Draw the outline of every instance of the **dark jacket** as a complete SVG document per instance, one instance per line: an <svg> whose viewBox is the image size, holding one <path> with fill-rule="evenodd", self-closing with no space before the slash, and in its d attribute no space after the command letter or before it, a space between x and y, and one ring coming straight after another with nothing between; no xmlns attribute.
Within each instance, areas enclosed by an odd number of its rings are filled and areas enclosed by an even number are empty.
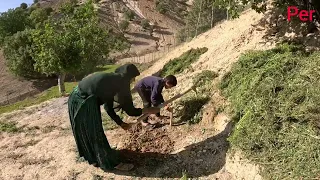
<svg viewBox="0 0 320 180"><path fill-rule="evenodd" d="M164 102L163 96L162 95L162 91L164 87L165 82L164 81L162 78L154 76L149 76L140 80L135 86L135 88L140 89L144 92L148 92L146 93L150 96L149 99L152 104L152 105L156 106Z"/></svg>
<svg viewBox="0 0 320 180"><path fill-rule="evenodd" d="M134 107L130 90L130 80L140 74L137 68L132 64L126 64L116 69L115 73L96 73L88 76L81 81L78 86L80 91L85 93L89 95L94 95L97 97L99 106L100 105L104 104L104 108L108 114L119 126L122 122L121 118L116 114L113 108L114 98L120 104L122 109L130 116L140 116L142 113L142 109Z"/></svg>

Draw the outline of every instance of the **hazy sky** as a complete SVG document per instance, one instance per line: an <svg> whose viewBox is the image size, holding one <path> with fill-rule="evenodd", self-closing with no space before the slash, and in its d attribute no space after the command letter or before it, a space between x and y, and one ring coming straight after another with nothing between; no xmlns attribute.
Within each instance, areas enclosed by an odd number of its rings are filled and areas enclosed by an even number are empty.
<svg viewBox="0 0 320 180"><path fill-rule="evenodd" d="M28 4L28 6L33 3L33 0L0 0L0 12L4 12L11 8L14 8L20 6L21 2L22 4L23 2Z"/></svg>

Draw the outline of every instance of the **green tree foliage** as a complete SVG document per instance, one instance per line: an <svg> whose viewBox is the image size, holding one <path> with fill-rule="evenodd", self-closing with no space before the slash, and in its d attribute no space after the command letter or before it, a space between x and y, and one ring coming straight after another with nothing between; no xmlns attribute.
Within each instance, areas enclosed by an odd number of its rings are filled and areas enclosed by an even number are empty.
<svg viewBox="0 0 320 180"><path fill-rule="evenodd" d="M15 9L11 9L6 12L1 14L0 19L0 25L1 23L0 32L0 38L1 42L0 44L4 51L4 55L6 58L7 64L9 68L14 74L25 77L38 77L40 74L35 71L33 66L35 62L31 56L32 52L32 46L33 42L32 37L32 31L36 24L42 23L48 18L48 14L46 10L39 8L35 8L33 11L27 10L19 7Z"/></svg>
<svg viewBox="0 0 320 180"><path fill-rule="evenodd" d="M45 9L45 10L47 14L48 15L49 15L53 12L53 8L49 7L48 7L46 8Z"/></svg>
<svg viewBox="0 0 320 180"><path fill-rule="evenodd" d="M168 6L165 2L166 1L158 0L156 2L156 9L159 13L164 14L165 14L169 11Z"/></svg>
<svg viewBox="0 0 320 180"><path fill-rule="evenodd" d="M20 8L25 9L29 8L27 7L29 6L25 3L21 3Z"/></svg>
<svg viewBox="0 0 320 180"><path fill-rule="evenodd" d="M10 36L11 36L16 33L16 32L25 30L25 29L29 24L28 13L29 12L24 9L20 8L15 8L17 9L9 9L7 12L1 13L0 18L0 45L3 44L5 37Z"/></svg>
<svg viewBox="0 0 320 180"><path fill-rule="evenodd" d="M30 21L31 22L33 27L34 27L43 23L48 19L51 12L50 12L52 9L51 10L49 9L38 8L36 9L35 10L31 12L29 17Z"/></svg>
<svg viewBox="0 0 320 180"><path fill-rule="evenodd" d="M33 0L34 4L38 3L39 0L34 0L34 2Z"/></svg>
<svg viewBox="0 0 320 180"><path fill-rule="evenodd" d="M190 37L192 38L203 32L204 32L211 28L215 23L220 21L226 18L226 12L223 10L216 7L213 0L194 0L191 9L185 18L186 24L185 28L184 28L179 32L178 36L178 40L184 42L182 41L186 41L186 39Z"/></svg>
<svg viewBox="0 0 320 180"><path fill-rule="evenodd" d="M4 52L4 55L7 62L6 64L13 73L20 76L29 77L34 77L39 74L34 70L34 63L35 63L31 56L32 50L31 48L32 44L31 34L32 30L23 30L25 31L20 31L11 36L6 37L3 48Z"/></svg>
<svg viewBox="0 0 320 180"><path fill-rule="evenodd" d="M227 9L228 13L231 18L235 18L239 16L239 11L240 13L244 6L249 5L255 10L260 13L261 12L265 12L266 10L268 0L251 0L253 1L245 0L238 1L236 0L215 0L214 3L216 6L222 9ZM320 5L320 1L316 0L277 0L273 1L273 5L278 8L285 11L282 12L286 13L288 6L296 6L300 9L311 10L316 10L315 17L319 22Z"/></svg>
<svg viewBox="0 0 320 180"><path fill-rule="evenodd" d="M57 74L61 75L61 94L64 90L63 83L63 76L67 73L87 72L93 70L97 65L102 64L103 60L107 58L110 51L114 49L114 46L113 42L119 40L115 38L108 32L99 27L98 17L91 2L89 2L77 8L74 4L67 4L60 9L61 15L60 19L52 18L46 22L43 29L38 29L33 32L32 37L34 42L33 47L33 52L32 56L35 61L35 67L37 71L47 74Z"/></svg>

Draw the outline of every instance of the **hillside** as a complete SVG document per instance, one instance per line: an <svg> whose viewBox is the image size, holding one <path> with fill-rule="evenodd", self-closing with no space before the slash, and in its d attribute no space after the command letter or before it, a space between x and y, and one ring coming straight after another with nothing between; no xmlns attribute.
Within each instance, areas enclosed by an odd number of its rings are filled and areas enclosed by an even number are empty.
<svg viewBox="0 0 320 180"><path fill-rule="evenodd" d="M19 178L31 179L37 177L43 179L50 177L54 179L68 179L77 178L81 179L96 178L113 178L120 179L134 177L145 177L144 179L164 177L175 178L181 178L185 169L188 177L204 179L212 179L216 178L223 179L260 179L257 167L241 160L241 156L233 158L227 154L228 146L226 139L231 129L230 117L223 113L215 110L221 106L225 106L226 102L219 94L218 90L214 88L212 101L204 109L204 117L199 125L186 125L170 127L166 126L156 129L150 132L137 130L137 135L148 139L144 143L131 140L135 135L118 129L105 131L112 146L119 148L133 148L140 144L141 151L150 152L137 154L137 159L132 160L141 165L131 174L105 173L77 159L71 130L70 130L66 104L66 98L60 98L23 110L1 115L1 119L17 123L17 127L23 128L17 133L1 133L1 155L5 157L0 162L1 166L7 167L0 172L2 179ZM235 20L224 22L190 42L179 46L166 56L162 58L149 69L143 72L141 77L157 72L172 58L178 57L184 52L192 48L207 47L208 51L204 54L192 66L196 69L193 73L189 70L178 75L179 79L178 87L166 93L166 97L175 94L188 87L194 74L198 71L208 69L216 71L220 75L229 70L232 63L236 61L241 52L250 49L263 49L272 48L271 44L265 42L263 37L266 31L261 31L252 26L258 23L263 16L249 10ZM8 169L17 169L21 170L8 173Z"/></svg>
<svg viewBox="0 0 320 180"><path fill-rule="evenodd" d="M125 34L131 44L130 49L125 52L112 54L113 57L121 58L135 56L152 52L164 49L168 46L173 46L175 43L175 38L174 34L178 31L181 26L182 20L176 21L164 15L162 15L155 10L155 1L121 1L101 0L96 5L103 26L110 28L119 33L119 23L125 19L125 11L130 10L134 10L136 18L129 23L129 26ZM1 77L0 81L1 85L0 92L2 95L0 98L0 105L3 105L21 100L34 95L56 84L55 80L30 80L16 77L5 67L5 59L0 51L0 61L1 69L0 73ZM59 8L59 7L69 0L38 0L40 1L32 6L38 6L46 8L51 7L55 9ZM151 34L148 30L144 30L141 25L141 22L144 18L148 19L154 30Z"/></svg>
<svg viewBox="0 0 320 180"><path fill-rule="evenodd" d="M129 26L125 33L125 35L128 39L132 46L125 56L123 55L119 57L135 56L152 52L160 50L167 46L175 45L175 33L177 33L183 24L184 20L180 18L174 16L164 15L160 14L156 9L156 0L140 0L142 1L126 0L117 1L109 0L100 0L96 5L100 17L103 23L103 26L105 26L119 32L119 25L122 21L126 21L126 11L132 10L135 14L135 19L129 22ZM60 6L69 0L40 0L39 3L41 7L51 7L56 8ZM141 22L143 19L147 19L153 28L152 33L148 28L147 30L142 27ZM184 8L186 9L186 3L179 6L185 6ZM84 0L79 2L85 2ZM175 1L178 3L181 1Z"/></svg>
<svg viewBox="0 0 320 180"><path fill-rule="evenodd" d="M133 171L124 173L116 171L106 172L92 166L78 156L69 120L66 97L58 98L30 107L0 115L0 157L0 166L0 179L165 179L187 179L258 180L268 177L272 179L285 179L280 177L316 177L319 173L319 132L319 76L319 53L309 57L310 50L319 48L319 32L302 35L295 33L293 29L288 28L289 23L283 18L278 18L275 23L269 13L260 14L250 9L245 11L236 19L219 23L213 28L190 41L179 45L156 61L136 79L155 74L167 74L173 72L178 78L178 86L170 90L164 90L165 99L182 92L197 83L197 93L193 92L174 102L174 126L170 127L167 119L162 119L158 125L152 129L136 125L129 131L122 130L110 120L102 108L103 126L111 146L119 150L127 161L133 163L136 167ZM164 17L148 10L150 1L145 1L146 7L138 1L136 13L151 19L154 15L159 26L165 26ZM303 42L308 51L302 51L291 44L279 49L274 49L277 43L285 40ZM141 107L140 98L134 93L134 104ZM237 103L238 111L244 112L232 112L233 101ZM124 117L125 122L136 122L135 118ZM257 109L260 116L254 116L252 112ZM168 22L173 32L175 23ZM225 86L224 92L220 86L222 81ZM230 79L224 83L225 74ZM245 148L234 149L235 145ZM309 119L313 120L310 124L306 123ZM276 80L281 80L280 85ZM275 105L270 107L268 103Z"/></svg>

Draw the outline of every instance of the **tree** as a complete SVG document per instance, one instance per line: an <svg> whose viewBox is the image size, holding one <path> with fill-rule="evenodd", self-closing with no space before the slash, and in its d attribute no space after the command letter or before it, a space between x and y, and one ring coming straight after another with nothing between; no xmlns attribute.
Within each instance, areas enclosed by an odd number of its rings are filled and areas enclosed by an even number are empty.
<svg viewBox="0 0 320 180"><path fill-rule="evenodd" d="M11 36L16 33L16 32L25 30L25 29L29 24L28 13L29 12L21 8L17 8L15 9L9 9L7 12L1 13L0 18L0 46L2 45L4 40L7 36Z"/></svg>
<svg viewBox="0 0 320 180"><path fill-rule="evenodd" d="M186 18L186 25L179 33L178 38L179 42L187 40L188 38L192 38L205 31L211 28L215 23L225 19L226 15L224 10L219 9L213 4L213 0L194 0L191 9L188 13L187 17Z"/></svg>
<svg viewBox="0 0 320 180"><path fill-rule="evenodd" d="M30 21L31 22L33 27L35 27L40 24L44 23L49 17L50 13L50 9L46 9L39 8L35 9L35 10L31 12L29 17Z"/></svg>
<svg viewBox="0 0 320 180"><path fill-rule="evenodd" d="M49 15L53 12L53 8L49 7L48 7L46 8L45 9L45 10L47 14L48 15Z"/></svg>
<svg viewBox="0 0 320 180"><path fill-rule="evenodd" d="M20 8L25 9L29 8L27 7L29 6L25 3L21 3Z"/></svg>
<svg viewBox="0 0 320 180"><path fill-rule="evenodd" d="M34 31L32 37L34 42L33 47L33 52L32 56L35 61L35 68L40 72L48 75L55 74L59 75L58 82L60 93L65 93L64 82L65 75L68 73L74 74L80 72L87 72L93 70L96 66L100 64L107 58L110 51L114 49L112 35L100 27L97 16L91 1L77 8L75 5L68 4L61 8L61 16L59 19L53 18L46 22L43 29L38 29Z"/></svg>
<svg viewBox="0 0 320 180"><path fill-rule="evenodd" d="M38 0L34 0L34 2L33 0L34 4L38 3Z"/></svg>
<svg viewBox="0 0 320 180"><path fill-rule="evenodd" d="M35 62L31 56L32 51L31 47L33 43L32 44L31 34L32 30L26 30L15 33L14 35L6 37L3 48L5 58L7 63L6 63L8 67L14 74L25 77L35 77L39 75L34 69L34 64Z"/></svg>

